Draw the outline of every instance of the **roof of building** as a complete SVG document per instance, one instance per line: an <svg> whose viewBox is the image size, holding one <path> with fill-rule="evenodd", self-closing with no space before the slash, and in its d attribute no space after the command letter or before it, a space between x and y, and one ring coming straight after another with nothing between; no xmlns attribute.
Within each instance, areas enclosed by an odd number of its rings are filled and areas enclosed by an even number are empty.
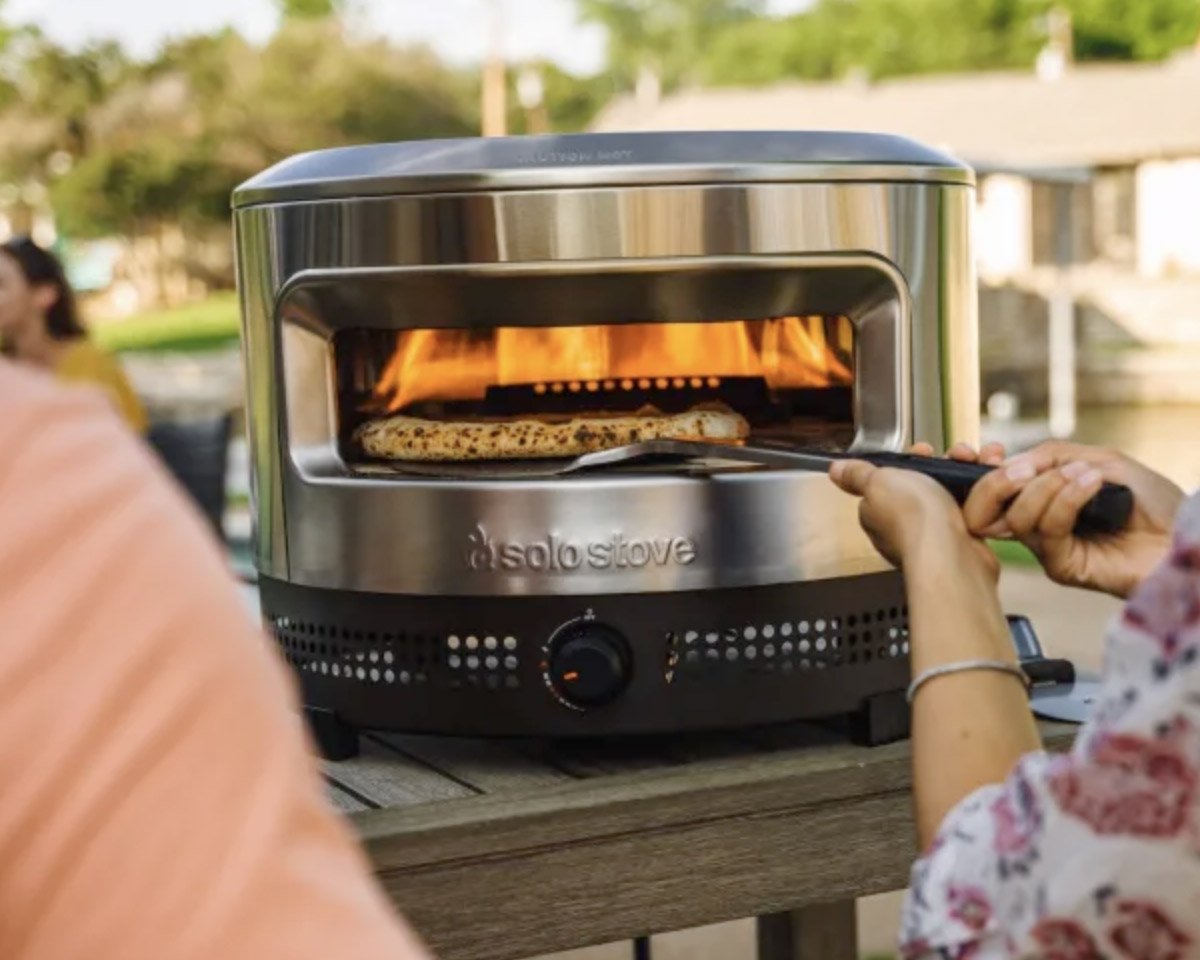
<svg viewBox="0 0 1200 960"><path fill-rule="evenodd" d="M1043 79L1033 72L1002 72L911 77L875 83L791 83L756 89L707 89L684 91L647 105L631 97L611 103L593 125L593 130L806 129L873 131L906 135L985 167L1058 167L1120 165L1156 158L1200 157L1200 51L1189 50L1163 63L1071 65L1056 79Z"/></svg>

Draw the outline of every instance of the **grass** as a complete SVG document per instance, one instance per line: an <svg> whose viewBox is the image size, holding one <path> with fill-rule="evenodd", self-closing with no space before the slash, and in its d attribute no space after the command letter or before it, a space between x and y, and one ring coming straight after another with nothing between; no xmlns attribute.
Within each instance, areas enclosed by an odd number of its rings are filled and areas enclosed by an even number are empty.
<svg viewBox="0 0 1200 960"><path fill-rule="evenodd" d="M219 293L199 302L178 307L147 311L121 320L93 326L92 335L98 344L113 352L202 351L236 344L239 334L239 311L236 295L232 293Z"/></svg>
<svg viewBox="0 0 1200 960"><path fill-rule="evenodd" d="M1039 562L1033 554L1023 545L1014 541L991 541L989 545L993 552L1004 566L1022 567L1037 566Z"/></svg>

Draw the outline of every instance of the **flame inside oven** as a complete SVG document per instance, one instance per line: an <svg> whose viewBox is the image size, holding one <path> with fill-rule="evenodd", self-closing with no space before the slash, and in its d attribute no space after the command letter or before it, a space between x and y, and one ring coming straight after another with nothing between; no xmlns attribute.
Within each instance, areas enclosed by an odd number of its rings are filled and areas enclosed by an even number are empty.
<svg viewBox="0 0 1200 960"><path fill-rule="evenodd" d="M567 391L595 394L598 407L619 408L621 393L719 386L728 379L752 379L775 391L844 387L852 385L853 326L845 317L791 316L766 319L708 322L644 323L565 327L503 327L484 329L412 329L397 333L394 348L374 386L371 407L393 413L427 401L483 401L491 391L522 387L536 396Z"/></svg>

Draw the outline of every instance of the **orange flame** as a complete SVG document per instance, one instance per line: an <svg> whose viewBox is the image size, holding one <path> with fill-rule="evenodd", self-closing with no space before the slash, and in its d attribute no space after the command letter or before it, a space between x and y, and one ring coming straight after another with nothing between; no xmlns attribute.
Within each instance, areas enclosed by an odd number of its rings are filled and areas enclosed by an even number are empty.
<svg viewBox="0 0 1200 960"><path fill-rule="evenodd" d="M851 350L850 322L839 317L833 329L838 343L829 344L827 318L790 316L763 320L693 323L667 323L566 327L506 327L487 330L419 329L399 332L395 350L376 384L375 397L393 412L423 400L480 400L491 386L533 385L543 392L546 384L572 383L575 390L608 382L625 382L628 387L700 385L718 377L762 377L772 390L849 385L853 374L843 358Z"/></svg>

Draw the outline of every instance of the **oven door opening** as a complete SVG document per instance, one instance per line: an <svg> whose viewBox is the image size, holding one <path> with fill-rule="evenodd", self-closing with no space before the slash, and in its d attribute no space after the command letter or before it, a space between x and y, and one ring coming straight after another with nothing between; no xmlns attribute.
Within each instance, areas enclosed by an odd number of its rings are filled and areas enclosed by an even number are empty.
<svg viewBox="0 0 1200 960"><path fill-rule="evenodd" d="M826 449L843 449L853 441L853 327L846 317L794 316L760 320L489 329L345 330L335 337L343 456L351 463L362 457L352 439L363 422L396 414L434 423L502 423L519 420L554 422L655 417L704 410L735 413L744 419L753 433Z"/></svg>
<svg viewBox="0 0 1200 960"><path fill-rule="evenodd" d="M900 300L878 271L858 271L858 285L829 285L846 271L826 270L826 282L797 283L795 273L759 269L588 276L514 276L424 277L414 290L397 277L375 284L325 279L294 290L281 307L287 399L293 444L310 430L318 380L326 383L324 440L349 474L430 474L430 461L453 463L574 457L587 450L532 444L530 448L487 444L529 422L555 428L619 425L601 447L622 446L644 424L660 430L665 421L700 414L736 439L771 439L814 450L845 451L874 429L881 436L896 434L902 404L886 402L901 380ZM363 430L384 424L410 437L431 432L442 438L473 429L483 442L465 449L440 440L431 453L412 453L407 439L383 453L363 440ZM838 300L857 310L829 310Z"/></svg>

